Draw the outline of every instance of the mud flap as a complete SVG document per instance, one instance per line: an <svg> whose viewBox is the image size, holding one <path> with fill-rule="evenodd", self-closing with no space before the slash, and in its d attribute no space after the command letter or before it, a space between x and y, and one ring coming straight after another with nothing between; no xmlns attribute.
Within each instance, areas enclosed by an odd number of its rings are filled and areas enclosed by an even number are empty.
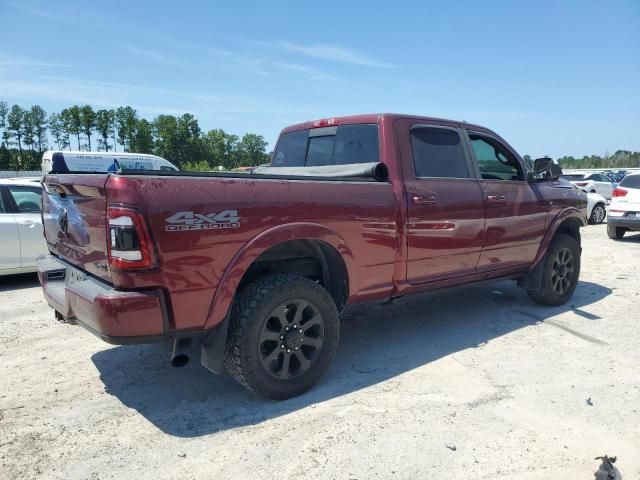
<svg viewBox="0 0 640 480"><path fill-rule="evenodd" d="M537 264L534 268L528 271L525 276L518 279L518 286L531 291L540 291L542 287L542 277L544 269L545 257L543 257Z"/></svg>
<svg viewBox="0 0 640 480"><path fill-rule="evenodd" d="M226 375L226 370L224 365L225 353L225 347L229 325L229 315L227 315L221 324L201 343L201 365L218 375Z"/></svg>

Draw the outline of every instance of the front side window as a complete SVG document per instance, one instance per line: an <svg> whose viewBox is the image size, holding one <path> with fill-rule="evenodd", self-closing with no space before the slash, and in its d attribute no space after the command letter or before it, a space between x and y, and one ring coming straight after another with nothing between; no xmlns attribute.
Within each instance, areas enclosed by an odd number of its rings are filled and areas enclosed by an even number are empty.
<svg viewBox="0 0 640 480"><path fill-rule="evenodd" d="M378 142L378 127L374 124L356 124L314 129L308 129L285 133L281 137L274 153L272 166L277 167L320 166L353 164L375 162L379 161Z"/></svg>
<svg viewBox="0 0 640 480"><path fill-rule="evenodd" d="M41 200L42 190L38 187L11 185L8 189L17 207L17 213L39 213L41 210Z"/></svg>
<svg viewBox="0 0 640 480"><path fill-rule="evenodd" d="M414 127L411 131L411 140L415 173L416 177L457 178L470 178L470 173L461 140L457 131L448 128L428 127Z"/></svg>
<svg viewBox="0 0 640 480"><path fill-rule="evenodd" d="M0 186L0 213L6 213L2 196L2 189Z"/></svg>
<svg viewBox="0 0 640 480"><path fill-rule="evenodd" d="M482 178L486 180L519 181L523 181L524 177L518 160L513 154L496 139L486 136L469 132L472 148L476 158Z"/></svg>

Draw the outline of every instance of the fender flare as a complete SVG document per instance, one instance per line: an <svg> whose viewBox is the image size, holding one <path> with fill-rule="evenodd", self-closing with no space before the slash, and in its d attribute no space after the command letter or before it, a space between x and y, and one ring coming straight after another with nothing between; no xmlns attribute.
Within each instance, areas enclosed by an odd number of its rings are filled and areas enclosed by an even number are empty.
<svg viewBox="0 0 640 480"><path fill-rule="evenodd" d="M581 227L586 226L586 218L583 218L583 214L580 209L573 207L569 207L560 211L552 220L546 230L545 236L544 236L530 269L533 270L540 262L543 258L552 240L561 224L565 221L572 218L578 221Z"/></svg>
<svg viewBox="0 0 640 480"><path fill-rule="evenodd" d="M322 241L334 247L340 254L346 266L350 285L355 285L355 261L352 250L348 246L344 238L326 226L313 223L300 222L277 226L262 232L247 243L237 252L225 270L216 289L204 326L205 330L216 329L227 317L238 287L244 275L253 262L263 253L274 246L290 240L303 240Z"/></svg>

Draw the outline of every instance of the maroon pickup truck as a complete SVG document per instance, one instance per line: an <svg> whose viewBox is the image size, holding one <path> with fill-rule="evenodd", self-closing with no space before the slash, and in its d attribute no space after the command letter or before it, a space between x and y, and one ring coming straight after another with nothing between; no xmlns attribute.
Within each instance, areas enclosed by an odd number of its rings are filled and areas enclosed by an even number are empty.
<svg viewBox="0 0 640 480"><path fill-rule="evenodd" d="M393 114L374 114L318 120L284 128L274 151L271 166L255 168L251 173L207 173L121 170L115 173L52 172L44 177L43 220L50 255L38 259L39 277L47 300L58 319L79 325L112 344L172 342L172 365L181 366L197 351L204 366L217 373L227 372L253 392L276 400L301 394L313 385L330 365L339 343L339 314L347 305L390 299L417 292L489 280L515 279L535 302L548 306L566 303L577 286L580 268L580 229L586 219L586 197L559 176L550 158L539 159L532 165L524 161L499 135L485 128L463 122Z"/></svg>

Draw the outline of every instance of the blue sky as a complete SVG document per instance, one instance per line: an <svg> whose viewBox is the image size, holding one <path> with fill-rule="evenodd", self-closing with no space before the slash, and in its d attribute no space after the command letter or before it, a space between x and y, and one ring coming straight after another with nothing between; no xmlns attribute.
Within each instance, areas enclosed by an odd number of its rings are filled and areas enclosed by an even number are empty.
<svg viewBox="0 0 640 480"><path fill-rule="evenodd" d="M219 127L236 134L251 132L262 134L272 145L283 125L335 115L386 111L446 117L482 124L499 132L522 154L557 156L612 153L618 149L640 150L640 0L584 1L418 1L414 2L324 1L217 2L201 0L176 2L154 1L0 0L0 99L26 106L36 103L53 112L75 103L106 107L130 104L148 119L160 113L195 113L203 130Z"/></svg>

